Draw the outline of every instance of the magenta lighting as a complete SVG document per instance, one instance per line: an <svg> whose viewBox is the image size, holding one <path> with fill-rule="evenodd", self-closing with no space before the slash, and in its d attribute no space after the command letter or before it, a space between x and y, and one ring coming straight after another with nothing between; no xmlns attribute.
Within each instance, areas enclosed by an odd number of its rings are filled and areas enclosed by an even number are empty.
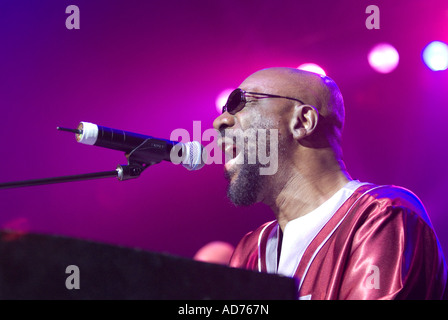
<svg viewBox="0 0 448 320"><path fill-rule="evenodd" d="M297 69L303 70L319 74L325 76L326 74L326 73L319 65L312 63L304 63L297 67Z"/></svg>
<svg viewBox="0 0 448 320"><path fill-rule="evenodd" d="M233 88L229 88L222 91L218 95L215 101L217 111L219 112L217 113L221 113L222 111L223 106L226 104L227 100L227 99L230 94L234 89Z"/></svg>
<svg viewBox="0 0 448 320"><path fill-rule="evenodd" d="M434 71L442 71L448 69L448 45L441 41L432 41L423 49L422 54L422 58L426 66L430 69Z"/></svg>
<svg viewBox="0 0 448 320"><path fill-rule="evenodd" d="M370 51L368 55L368 61L370 66L376 71L380 73L389 73L393 71L398 66L399 62L399 56L398 52L391 44L385 43L381 43L374 46Z"/></svg>

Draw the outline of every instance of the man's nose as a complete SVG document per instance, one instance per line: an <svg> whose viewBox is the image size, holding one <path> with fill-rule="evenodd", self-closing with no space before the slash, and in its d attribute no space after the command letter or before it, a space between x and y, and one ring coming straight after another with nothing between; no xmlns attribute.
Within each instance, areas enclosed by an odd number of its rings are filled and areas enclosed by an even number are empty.
<svg viewBox="0 0 448 320"><path fill-rule="evenodd" d="M218 131L224 130L228 128L233 127L235 124L235 117L229 113L227 112L225 112L219 116L214 120L213 125L214 129Z"/></svg>

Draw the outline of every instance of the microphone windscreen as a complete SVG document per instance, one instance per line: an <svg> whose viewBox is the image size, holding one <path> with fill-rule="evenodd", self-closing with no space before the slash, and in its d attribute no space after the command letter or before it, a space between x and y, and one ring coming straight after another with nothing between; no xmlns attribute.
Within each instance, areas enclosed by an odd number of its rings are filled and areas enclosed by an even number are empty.
<svg viewBox="0 0 448 320"><path fill-rule="evenodd" d="M189 170L198 170L202 168L205 164L206 160L206 153L204 147L200 143L196 141L191 141L193 142L188 142L184 144L185 150L185 157L183 157L182 166Z"/></svg>

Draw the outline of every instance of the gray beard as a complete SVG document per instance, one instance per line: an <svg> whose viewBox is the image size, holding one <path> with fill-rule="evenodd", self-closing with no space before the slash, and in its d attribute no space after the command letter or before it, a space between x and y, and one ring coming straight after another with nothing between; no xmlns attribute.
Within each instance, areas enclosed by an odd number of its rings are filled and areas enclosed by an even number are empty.
<svg viewBox="0 0 448 320"><path fill-rule="evenodd" d="M262 188L262 177L259 173L260 164L244 164L240 166L238 173L234 171L225 173L226 178L229 182L227 191L227 195L230 200L234 205L239 206L249 206L254 204L257 202L258 196ZM231 177L235 174L239 175L233 180L235 181L230 182Z"/></svg>

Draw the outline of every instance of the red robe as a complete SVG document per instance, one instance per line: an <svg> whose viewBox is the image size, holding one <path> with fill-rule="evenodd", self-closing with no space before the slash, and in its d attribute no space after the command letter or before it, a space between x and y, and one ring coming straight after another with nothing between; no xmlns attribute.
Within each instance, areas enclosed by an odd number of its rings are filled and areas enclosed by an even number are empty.
<svg viewBox="0 0 448 320"><path fill-rule="evenodd" d="M404 188L393 186L379 186L368 184L360 187L344 202L309 244L300 261L294 276L298 284L298 298L320 300L353 299L357 300L390 299L447 299L448 292L447 283L447 269L443 253L429 218L423 205L415 195ZM278 227L277 221L271 221L244 236L236 248L230 261L229 266L234 267L266 272L266 247L268 236L274 228Z"/></svg>

